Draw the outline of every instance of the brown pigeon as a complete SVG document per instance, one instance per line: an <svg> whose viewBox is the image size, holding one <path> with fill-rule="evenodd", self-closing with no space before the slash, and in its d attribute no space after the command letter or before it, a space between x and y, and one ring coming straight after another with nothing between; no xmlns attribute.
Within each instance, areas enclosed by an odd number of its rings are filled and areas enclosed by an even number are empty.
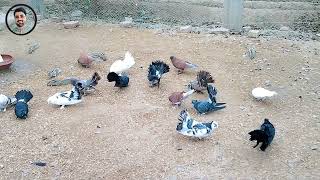
<svg viewBox="0 0 320 180"><path fill-rule="evenodd" d="M89 68L93 61L93 58L90 56L84 53L81 53L79 58L78 59L78 63L83 67Z"/></svg>
<svg viewBox="0 0 320 180"><path fill-rule="evenodd" d="M187 61L185 61L181 59L174 57L176 56L171 56L170 59L174 67L176 67L178 70L178 74L182 73L185 69L189 69L190 67L190 69L197 68L198 66Z"/></svg>
<svg viewBox="0 0 320 180"><path fill-rule="evenodd" d="M171 105L178 105L180 106L183 100L190 96L195 90L191 90L187 92L182 91L184 92L176 92L172 93L169 97L169 101L173 104Z"/></svg>
<svg viewBox="0 0 320 180"><path fill-rule="evenodd" d="M214 83L215 81L210 73L206 71L199 71L197 74L197 80L193 81L190 82L188 86L189 89L193 89L197 92L201 92L205 90L206 90L206 89L208 85L208 83Z"/></svg>

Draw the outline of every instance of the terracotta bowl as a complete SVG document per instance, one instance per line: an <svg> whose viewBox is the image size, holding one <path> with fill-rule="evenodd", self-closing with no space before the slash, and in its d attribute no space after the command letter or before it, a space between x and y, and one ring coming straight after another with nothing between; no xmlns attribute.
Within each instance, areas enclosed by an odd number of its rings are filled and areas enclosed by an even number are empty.
<svg viewBox="0 0 320 180"><path fill-rule="evenodd" d="M0 62L0 70L2 70L10 68L11 65L14 61L13 57L10 55L5 54L1 54L2 57L4 61L2 62Z"/></svg>

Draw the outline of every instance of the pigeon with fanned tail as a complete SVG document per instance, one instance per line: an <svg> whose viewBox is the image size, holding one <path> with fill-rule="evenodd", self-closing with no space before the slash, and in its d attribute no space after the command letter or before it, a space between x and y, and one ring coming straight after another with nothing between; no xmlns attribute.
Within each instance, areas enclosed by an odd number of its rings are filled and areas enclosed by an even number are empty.
<svg viewBox="0 0 320 180"><path fill-rule="evenodd" d="M67 105L72 105L77 104L81 102L82 102L82 98L81 91L83 88L81 83L78 83L74 85L71 91L69 91L57 93L52 96L48 98L47 102L50 104L61 106L60 110L61 109L62 109Z"/></svg>
<svg viewBox="0 0 320 180"><path fill-rule="evenodd" d="M114 72L118 74L119 75L121 75L121 73L128 71L135 63L134 57L132 55L128 50L125 55L125 56L124 60L118 60L113 63L110 67L109 73L110 72Z"/></svg>
<svg viewBox="0 0 320 180"><path fill-rule="evenodd" d="M15 106L15 113L16 117L22 119L26 119L28 116L29 108L27 103L33 98L33 94L28 90L21 90L16 93L15 97L17 100L17 102Z"/></svg>
<svg viewBox="0 0 320 180"><path fill-rule="evenodd" d="M184 111L181 111L178 119L179 121L176 128L177 132L181 134L186 136L199 138L199 139L207 137L211 135L216 128L218 128L218 124L217 123L212 121L208 123L202 123L195 120L191 118L187 110L182 110Z"/></svg>
<svg viewBox="0 0 320 180"><path fill-rule="evenodd" d="M258 100L265 100L274 96L278 94L274 91L270 91L261 87L257 87L259 88L254 88L252 91L252 93L253 97L257 99Z"/></svg>
<svg viewBox="0 0 320 180"><path fill-rule="evenodd" d="M0 94L0 112L5 112L6 110L6 108L10 107L16 104L17 100L15 97L5 96L7 95Z"/></svg>
<svg viewBox="0 0 320 180"><path fill-rule="evenodd" d="M214 83L215 81L210 73L206 71L199 71L197 74L197 80L193 81L191 81L188 85L188 89L193 89L197 92L201 92L207 89L208 83Z"/></svg>
<svg viewBox="0 0 320 180"><path fill-rule="evenodd" d="M275 129L273 125L272 125L268 119L264 119L264 123L261 126L259 130L256 130L249 132L250 137L250 141L252 141L257 140L257 144L252 148L254 148L258 146L260 142L262 142L262 146L261 144L260 148L263 152L271 143L275 135Z"/></svg>
<svg viewBox="0 0 320 180"><path fill-rule="evenodd" d="M86 80L81 80L74 78L70 78L71 82L72 85L75 86L80 83L82 88L81 89L81 94L85 95L89 93L91 93L97 88L95 88L97 85L99 80L101 80L101 76L96 72L94 72L94 73L90 79Z"/></svg>
<svg viewBox="0 0 320 180"><path fill-rule="evenodd" d="M180 106L183 100L184 100L188 97L193 94L195 90L190 90L186 92L182 91L184 92L176 92L172 93L169 97L169 101L173 104L171 105L176 105Z"/></svg>
<svg viewBox="0 0 320 180"><path fill-rule="evenodd" d="M167 64L163 62L158 60L158 61L151 62L153 63L149 65L148 75L148 79L151 87L152 87L157 85L159 89L159 87L161 78L162 78L162 75L168 72L169 72L170 68Z"/></svg>
<svg viewBox="0 0 320 180"><path fill-rule="evenodd" d="M217 93L216 88L211 85L208 85L207 89L209 96L209 98L208 99L204 101L196 100L192 100L192 104L193 106L199 114L206 114L210 112L217 111L225 108L226 107L225 104L227 103L217 103L216 100L216 95Z"/></svg>
<svg viewBox="0 0 320 180"><path fill-rule="evenodd" d="M111 82L115 82L115 85L113 86L117 87L121 87L119 88L126 87L127 87L129 83L129 77L123 73L121 74L123 75L118 75L118 74L114 72L110 72L107 76L108 81Z"/></svg>
<svg viewBox="0 0 320 180"><path fill-rule="evenodd" d="M174 56L170 56L170 59L174 67L176 67L178 70L179 75L180 73L184 73L182 72L186 69L193 69L198 67L198 66L189 62L178 58Z"/></svg>

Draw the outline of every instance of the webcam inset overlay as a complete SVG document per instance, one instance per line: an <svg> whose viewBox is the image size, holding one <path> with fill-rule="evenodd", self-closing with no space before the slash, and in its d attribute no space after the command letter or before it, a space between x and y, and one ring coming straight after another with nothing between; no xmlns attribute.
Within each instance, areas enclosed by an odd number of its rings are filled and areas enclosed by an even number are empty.
<svg viewBox="0 0 320 180"><path fill-rule="evenodd" d="M17 35L25 35L33 31L36 26L37 22L37 17L35 11L29 6L25 4L17 4L15 5L9 9L6 15L6 24L9 30L13 33Z"/></svg>

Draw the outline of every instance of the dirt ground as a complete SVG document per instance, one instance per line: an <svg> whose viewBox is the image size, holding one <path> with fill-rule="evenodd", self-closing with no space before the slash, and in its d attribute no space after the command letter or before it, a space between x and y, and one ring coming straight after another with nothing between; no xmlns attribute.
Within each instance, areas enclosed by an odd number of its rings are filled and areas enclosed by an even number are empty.
<svg viewBox="0 0 320 180"><path fill-rule="evenodd" d="M0 179L184 179L320 179L319 153L320 143L319 135L320 121L319 103L320 99L320 42L287 41L282 39L268 38L249 39L245 37L198 34L176 34L170 35L152 30L120 28L114 25L86 25L74 30L66 30L56 23L39 24L34 32L26 36L16 36L7 31L0 32L1 45L0 50L13 55L16 59L11 72L0 72L0 93L10 95L21 89L30 89L35 97L29 102L30 110L29 118L25 121L16 119L12 108L0 114ZM168 59L171 54L188 60L200 66L198 70L207 70L213 74L218 92L218 101L227 103L226 109L203 116L197 115L191 104L192 99L207 99L206 94L194 94L179 108L173 108L168 101L169 93L185 90L188 82L196 78L196 70L179 75ZM47 87L47 71L55 67L60 67L63 71L59 78L76 77L87 79L96 71L104 76L97 86L98 92L84 97L83 103L61 110L46 103L47 98L57 92L71 89L71 86ZM210 138L199 141L182 136L175 131L178 115L183 108L187 108L192 116L199 121L215 121L219 123L219 127ZM126 50L131 51L137 62L129 71L130 79L130 86L120 91L105 79L111 63L123 56ZM249 141L248 132L259 127L265 118L269 118L276 128L276 137L264 153L258 148L251 148L255 143ZM163 77L160 88L149 88L146 75L149 63L160 58L170 65L170 72ZM106 62L96 63L90 68L86 69L79 66L76 61L80 52L103 51L109 56ZM276 91L280 94L275 98L264 103L255 101L251 96L251 90L258 85ZM258 56L253 60L242 57L248 46L256 46ZM27 54L29 45L34 42L40 42L40 47L32 55ZM30 163L38 161L46 162L47 166L39 167Z"/></svg>

